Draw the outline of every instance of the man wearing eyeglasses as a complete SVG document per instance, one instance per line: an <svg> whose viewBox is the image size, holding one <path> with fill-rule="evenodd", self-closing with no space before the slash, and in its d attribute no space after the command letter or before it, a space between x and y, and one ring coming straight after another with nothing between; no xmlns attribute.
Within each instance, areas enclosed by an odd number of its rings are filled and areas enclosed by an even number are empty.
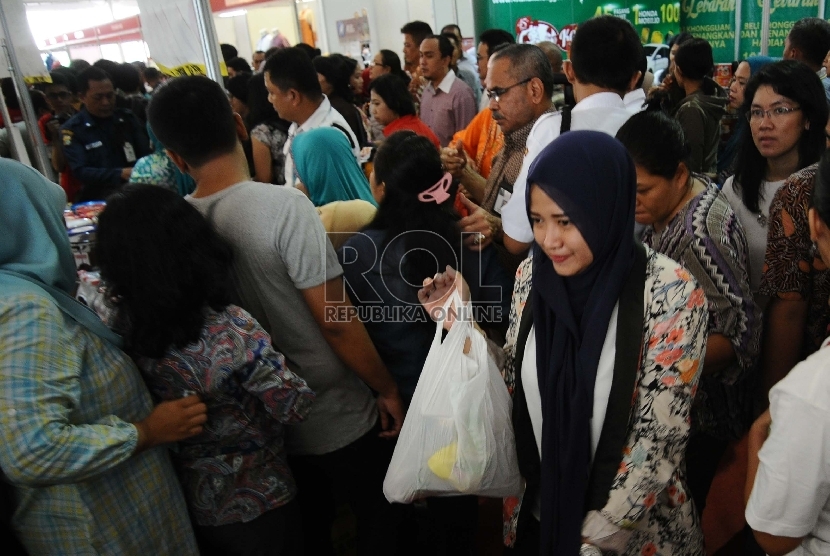
<svg viewBox="0 0 830 556"><path fill-rule="evenodd" d="M96 67L90 67L78 74L78 87L83 108L61 127L64 154L73 174L83 185L76 201L102 200L129 180L135 161L152 152L146 132L134 114L129 110L116 108L116 94L109 74Z"/></svg>
<svg viewBox="0 0 830 556"><path fill-rule="evenodd" d="M524 64L508 62L503 77L497 69L498 60L522 45L511 46L499 51L490 59L487 80L490 107L505 135L505 152L508 152L507 137L510 131L521 129L525 135L520 170L516 179L498 187L492 213L470 202L466 205L472 214L460 221L463 231L471 234L468 246L482 248L492 242L502 243L507 250L515 255L524 255L534 238L528 221L525 202L527 172L531 164L542 149L564 132L571 130L595 130L614 135L631 115L623 100L624 95L634 88L640 76L638 66L643 54L642 46L635 30L626 20L610 16L600 16L580 24L571 46L570 59L564 65L564 71L573 88L576 106L559 112L550 109L550 90L546 95L548 104L536 104L535 110L521 108L516 101L541 86L542 80L530 75L523 77L518 71ZM494 193L491 189L482 202L485 207ZM515 79L513 83L501 82L509 76ZM490 178L496 171L495 161Z"/></svg>
<svg viewBox="0 0 830 556"><path fill-rule="evenodd" d="M477 113L477 107L474 94L471 88L457 77L450 67L454 49L448 38L440 35L434 35L424 39L420 46L420 68L422 76L428 81L421 99L420 118L435 133L443 147L447 146L455 133L465 128Z"/></svg>
<svg viewBox="0 0 830 556"><path fill-rule="evenodd" d="M638 36L631 23L613 16L601 16L589 20L579 25L570 48L570 59L566 61L563 68L568 80L572 85L576 104L572 109L545 115L539 118L529 136L521 173L515 183L511 197L501 210L501 228L492 230L496 240L501 239L508 250L515 254L524 253L533 241L533 235L527 216L525 201L527 170L540 151L562 133L571 130L594 130L614 135L631 115L623 100L624 95L634 89L640 76L639 64L644 52Z"/></svg>

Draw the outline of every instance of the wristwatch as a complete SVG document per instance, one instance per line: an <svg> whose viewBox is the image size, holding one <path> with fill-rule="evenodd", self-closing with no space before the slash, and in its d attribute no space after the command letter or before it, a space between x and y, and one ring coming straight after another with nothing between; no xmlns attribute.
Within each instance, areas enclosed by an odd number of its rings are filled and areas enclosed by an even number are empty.
<svg viewBox="0 0 830 556"><path fill-rule="evenodd" d="M583 543L580 549L580 556L603 556L602 551L597 547L591 544Z"/></svg>

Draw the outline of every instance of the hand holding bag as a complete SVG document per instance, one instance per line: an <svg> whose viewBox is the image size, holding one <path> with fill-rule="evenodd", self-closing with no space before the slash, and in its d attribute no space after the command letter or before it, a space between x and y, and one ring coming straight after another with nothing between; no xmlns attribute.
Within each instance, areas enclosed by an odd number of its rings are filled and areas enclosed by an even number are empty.
<svg viewBox="0 0 830 556"><path fill-rule="evenodd" d="M384 494L390 502L408 503L427 496L472 495L498 497L517 495L522 490L511 420L512 402L497 366L488 353L487 340L472 326L470 303L465 304L458 293L454 292L443 308L432 344L421 374L383 485ZM443 326L450 309L457 317L445 339L441 341ZM468 338L471 344L468 354L463 353Z"/></svg>

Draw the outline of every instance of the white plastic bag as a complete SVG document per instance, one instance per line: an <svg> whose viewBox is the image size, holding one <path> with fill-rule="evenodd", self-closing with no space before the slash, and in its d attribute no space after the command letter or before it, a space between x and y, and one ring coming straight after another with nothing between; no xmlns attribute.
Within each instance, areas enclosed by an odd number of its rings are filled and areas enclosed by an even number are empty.
<svg viewBox="0 0 830 556"><path fill-rule="evenodd" d="M409 503L416 499L429 496L472 495L499 497L518 495L521 487L511 417L512 402L496 365L489 355L485 338L475 330L470 319L471 306L465 305L455 291L443 309L443 316L454 305L453 312L462 312L442 342L443 319L437 323L435 336L407 413L383 486L384 495L391 502ZM471 341L471 350L465 355L462 351L468 337Z"/></svg>

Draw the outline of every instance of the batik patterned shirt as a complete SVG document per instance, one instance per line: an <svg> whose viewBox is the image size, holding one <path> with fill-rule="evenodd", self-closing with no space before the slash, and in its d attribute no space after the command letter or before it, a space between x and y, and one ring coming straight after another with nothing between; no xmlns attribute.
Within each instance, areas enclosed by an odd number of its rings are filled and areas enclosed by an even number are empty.
<svg viewBox="0 0 830 556"><path fill-rule="evenodd" d="M715 373L702 376L693 413L692 426L693 434L704 432L723 439L736 439L741 437L751 423L751 415L746 411L754 382L752 372L759 351L760 335L760 318L750 287L748 273L748 248L744 232L725 195L703 177L697 176L708 185L705 190L689 201L661 232L655 232L652 227L647 228L643 238L643 243L676 261L690 271L706 293L708 312L708 334L722 334L729 340L736 355L736 361L727 368Z"/></svg>
<svg viewBox="0 0 830 556"><path fill-rule="evenodd" d="M769 212L769 227L766 253L760 289L761 294L787 300L809 300L809 305L801 358L802 360L817 350L827 336L827 329L830 322L830 308L827 303L830 296L830 271L812 246L807 215L811 202L817 165L812 165L790 176L774 197Z"/></svg>
<svg viewBox="0 0 830 556"><path fill-rule="evenodd" d="M612 526L632 532L621 556L659 555L664 556L701 556L705 554L699 521L685 482L684 458L689 435L690 414L706 343L706 296L689 272L670 259L647 248L647 262L644 292L643 348L642 361L633 395L627 437L620 467L612 484L607 504L599 513ZM510 326L506 338L503 376L511 394L515 385L515 358L521 315L530 295L532 282L532 258L527 258L517 270L510 313ZM505 542L509 547L514 542L522 498L507 498L504 505Z"/></svg>
<svg viewBox="0 0 830 556"><path fill-rule="evenodd" d="M200 339L182 348L173 348L161 359L140 359L139 365L153 395L160 400L177 399L189 394L198 394L208 407L208 420L202 433L180 443L173 459L178 468L190 510L199 525L213 526L249 521L272 509L288 503L296 494L296 487L285 457L283 423L299 423L310 410L314 395L302 379L287 369L283 355L272 349L270 337L248 313L236 306L228 306L222 313L208 310Z"/></svg>

